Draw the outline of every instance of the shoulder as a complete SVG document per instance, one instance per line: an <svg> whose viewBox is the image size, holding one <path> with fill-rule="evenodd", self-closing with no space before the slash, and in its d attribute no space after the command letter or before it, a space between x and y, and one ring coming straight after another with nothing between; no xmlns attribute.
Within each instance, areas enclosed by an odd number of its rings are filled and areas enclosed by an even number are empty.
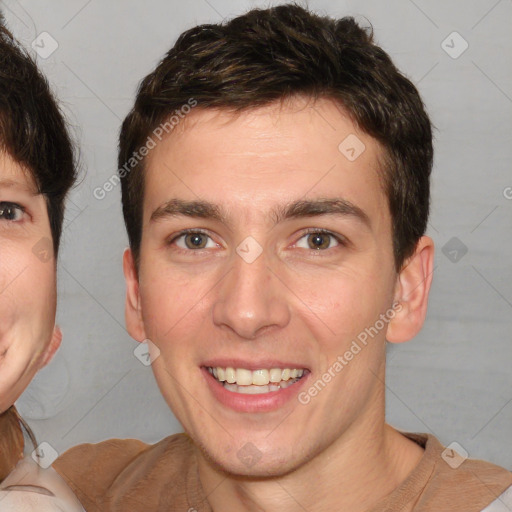
<svg viewBox="0 0 512 512"><path fill-rule="evenodd" d="M0 512L18 512L22 510L26 512L32 511L37 512L66 512L83 511L83 509L68 508L60 499L53 496L42 493L29 490L14 490L10 491L0 491Z"/></svg>
<svg viewBox="0 0 512 512"><path fill-rule="evenodd" d="M132 439L126 440L114 439L95 444L83 444L70 449L56 460L53 466L60 473L88 511L100 510L106 499L110 502L128 494L135 494L139 500L163 481L173 481L173 475L180 475L189 463L193 449L191 442L186 434L175 434L155 444L151 445Z"/></svg>
<svg viewBox="0 0 512 512"><path fill-rule="evenodd" d="M150 446L138 440L129 439L125 440L117 439L112 439L99 443L78 445L70 449L63 454L53 463L53 467L66 482L87 510L95 510L99 499L103 495L119 473Z"/></svg>
<svg viewBox="0 0 512 512"><path fill-rule="evenodd" d="M51 468L43 469L29 457L20 460L14 471L0 484L0 512L23 511L51 512L55 511L76 512L83 512L83 508L61 477Z"/></svg>
<svg viewBox="0 0 512 512"><path fill-rule="evenodd" d="M509 512L512 508L512 485L509 487L488 506L481 512Z"/></svg>
<svg viewBox="0 0 512 512"><path fill-rule="evenodd" d="M433 436L429 434L426 436L425 455L432 463L432 471L418 503L424 506L417 510L428 510L443 503L450 506L450 510L459 511L467 511L471 510L480 511L493 501L512 485L512 472L506 469L486 461L469 458L458 445L445 447Z"/></svg>
<svg viewBox="0 0 512 512"><path fill-rule="evenodd" d="M438 480L450 485L455 485L459 484L469 488L485 488L491 490L499 495L503 491L512 484L512 472L504 468L489 462L483 460L470 458L459 445L444 447L435 437L430 435L428 441L432 446L431 452L436 458L436 464L433 476L434 481Z"/></svg>
<svg viewBox="0 0 512 512"><path fill-rule="evenodd" d="M63 476L71 475L76 473L81 474L85 471L92 472L96 472L99 466L103 468L108 468L110 472L122 469L128 463L135 457L149 448L151 446L136 439L111 439L102 442L91 444L89 443L78 445L69 449L63 454L53 463L53 467Z"/></svg>
<svg viewBox="0 0 512 512"><path fill-rule="evenodd" d="M194 446L187 434L175 434L150 447L130 463L117 477L106 494L106 502L111 510L159 510L166 505L186 504L186 500L201 494L197 471ZM140 508L141 503L145 503L145 507Z"/></svg>

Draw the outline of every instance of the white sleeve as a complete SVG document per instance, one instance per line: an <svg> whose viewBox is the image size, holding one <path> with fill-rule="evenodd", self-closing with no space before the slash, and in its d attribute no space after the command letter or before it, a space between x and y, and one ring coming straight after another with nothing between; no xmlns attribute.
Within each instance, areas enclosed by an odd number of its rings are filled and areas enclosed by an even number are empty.
<svg viewBox="0 0 512 512"><path fill-rule="evenodd" d="M508 512L512 511L512 486L510 486L495 500L489 505L484 509L483 508L482 512Z"/></svg>
<svg viewBox="0 0 512 512"><path fill-rule="evenodd" d="M53 468L42 469L29 457L25 457L0 485L0 512L18 512L22 510L29 512L84 512L83 508L73 493L62 478Z"/></svg>
<svg viewBox="0 0 512 512"><path fill-rule="evenodd" d="M22 511L45 512L82 512L84 508L77 509L64 502L60 499L56 497L43 494L34 490L19 489L21 490L0 490L0 512L18 512Z"/></svg>

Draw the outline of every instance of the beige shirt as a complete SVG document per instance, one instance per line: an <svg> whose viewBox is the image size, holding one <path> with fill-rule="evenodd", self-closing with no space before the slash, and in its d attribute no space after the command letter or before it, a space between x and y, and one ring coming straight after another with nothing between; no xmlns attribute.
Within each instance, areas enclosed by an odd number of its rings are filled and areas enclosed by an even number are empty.
<svg viewBox="0 0 512 512"><path fill-rule="evenodd" d="M80 500L87 512L188 512L212 512L199 481L197 463L192 442L186 434L175 434L154 445L148 445L136 440L111 440L96 444L80 445L69 450L54 463L54 467L64 478ZM401 484L368 512L398 512L411 509L415 512L480 512L495 502L486 512L512 511L512 501L504 509L499 508L507 498L507 491L512 496L512 472L484 461L467 459L454 470L442 456L444 448L434 436L427 434L403 433L425 449L424 455L417 466ZM445 454L445 458L451 460L454 454Z"/></svg>

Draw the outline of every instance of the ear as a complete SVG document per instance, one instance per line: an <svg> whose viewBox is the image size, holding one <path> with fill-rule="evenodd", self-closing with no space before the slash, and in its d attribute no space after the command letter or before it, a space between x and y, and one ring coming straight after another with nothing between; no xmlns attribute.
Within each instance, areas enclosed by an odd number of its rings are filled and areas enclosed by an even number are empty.
<svg viewBox="0 0 512 512"><path fill-rule="evenodd" d="M389 322L386 337L389 342L398 343L410 340L419 332L423 325L427 312L428 297L432 280L434 257L434 243L430 237L422 236L418 242L414 253L404 264L397 278L394 301L400 305L395 308L396 314Z"/></svg>
<svg viewBox="0 0 512 512"><path fill-rule="evenodd" d="M137 270L131 249L127 248L124 252L123 257L123 268L126 284L125 319L127 330L132 337L137 341L141 342L146 339L145 331L142 316L140 301L138 275Z"/></svg>
<svg viewBox="0 0 512 512"><path fill-rule="evenodd" d="M62 340L62 332L59 326L55 324L54 330L53 328L52 338L48 346L44 352L43 351L41 362L39 368L40 369L44 367L51 361L61 344Z"/></svg>

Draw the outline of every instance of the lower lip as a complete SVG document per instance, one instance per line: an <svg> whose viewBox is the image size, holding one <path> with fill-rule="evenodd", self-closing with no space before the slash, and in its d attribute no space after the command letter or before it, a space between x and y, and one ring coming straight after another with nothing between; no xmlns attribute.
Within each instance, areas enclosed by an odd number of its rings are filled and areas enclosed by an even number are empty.
<svg viewBox="0 0 512 512"><path fill-rule="evenodd" d="M220 403L238 412L248 412L252 413L273 411L280 408L297 396L300 390L309 376L309 372L293 384L283 389L260 394L245 394L229 391L203 367L202 369L203 375L213 394Z"/></svg>

